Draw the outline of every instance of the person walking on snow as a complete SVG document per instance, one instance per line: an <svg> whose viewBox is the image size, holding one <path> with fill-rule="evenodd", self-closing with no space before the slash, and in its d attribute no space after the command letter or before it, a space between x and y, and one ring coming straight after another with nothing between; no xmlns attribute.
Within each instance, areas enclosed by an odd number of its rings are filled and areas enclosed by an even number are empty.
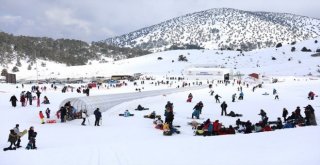
<svg viewBox="0 0 320 165"><path fill-rule="evenodd" d="M227 106L227 105L224 100L223 103L221 105L221 115L222 117L224 112L226 117L227 114L227 110L226 112Z"/></svg>
<svg viewBox="0 0 320 165"><path fill-rule="evenodd" d="M40 97L41 93L38 89L36 93L37 97L37 107L40 107Z"/></svg>
<svg viewBox="0 0 320 165"><path fill-rule="evenodd" d="M216 103L220 103L219 97L220 99L221 97L221 95L220 97L217 93L215 96Z"/></svg>
<svg viewBox="0 0 320 165"><path fill-rule="evenodd" d="M84 125L85 127L85 123L87 116L88 118L87 110L84 110L82 113L82 117L83 121L81 125Z"/></svg>
<svg viewBox="0 0 320 165"><path fill-rule="evenodd" d="M283 108L283 109L282 118L283 116L285 123L287 120L288 110L285 108Z"/></svg>
<svg viewBox="0 0 320 165"><path fill-rule="evenodd" d="M44 120L44 116L42 112L43 111L39 111L39 115L41 122L41 124L45 124Z"/></svg>
<svg viewBox="0 0 320 165"><path fill-rule="evenodd" d="M27 90L26 97L29 102L29 105L32 105L32 94L29 90L28 92Z"/></svg>
<svg viewBox="0 0 320 165"><path fill-rule="evenodd" d="M100 119L102 116L100 110L99 112L99 108L98 108L94 111L95 119L95 126L101 126L99 125Z"/></svg>
<svg viewBox="0 0 320 165"><path fill-rule="evenodd" d="M11 95L10 101L13 107L16 107L16 104L18 100L14 94L12 97Z"/></svg>
<svg viewBox="0 0 320 165"><path fill-rule="evenodd" d="M50 109L48 107L45 112L48 119L50 118Z"/></svg>
<svg viewBox="0 0 320 165"><path fill-rule="evenodd" d="M232 102L235 102L236 97L236 93L235 92L232 96Z"/></svg>
<svg viewBox="0 0 320 165"><path fill-rule="evenodd" d="M16 125L13 129L15 133L17 136L17 142L16 147L19 148L22 146L20 145L21 141L20 136L21 138L21 133L19 129L19 124L16 124Z"/></svg>
<svg viewBox="0 0 320 165"><path fill-rule="evenodd" d="M30 145L31 143L31 148L29 149L37 149L36 145L35 141L36 143L36 139L35 138L37 133L34 131L34 127L32 125L28 131L28 138ZM27 147L26 149L28 149Z"/></svg>
<svg viewBox="0 0 320 165"><path fill-rule="evenodd" d="M276 95L277 93L277 91L274 87L273 91L273 95Z"/></svg>
<svg viewBox="0 0 320 165"><path fill-rule="evenodd" d="M8 142L10 142L10 146L6 148L4 148L4 151L9 150L15 150L16 148L16 144L15 144L18 138L18 136L12 128L10 131L10 133L8 138Z"/></svg>
<svg viewBox="0 0 320 165"><path fill-rule="evenodd" d="M20 97L21 106L24 107L25 105L25 96L23 92Z"/></svg>
<svg viewBox="0 0 320 165"><path fill-rule="evenodd" d="M238 101L239 100L243 100L244 93L241 91L239 95Z"/></svg>

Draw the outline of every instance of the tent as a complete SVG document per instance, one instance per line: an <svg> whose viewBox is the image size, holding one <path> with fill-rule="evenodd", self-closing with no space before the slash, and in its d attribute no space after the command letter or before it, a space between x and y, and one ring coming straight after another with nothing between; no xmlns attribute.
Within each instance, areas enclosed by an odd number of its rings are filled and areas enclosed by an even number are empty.
<svg viewBox="0 0 320 165"><path fill-rule="evenodd" d="M66 99L61 102L60 107L65 105L66 103L70 101L71 105L79 111L82 110L86 109L88 113L88 115L93 114L94 110L96 110L96 108L99 108L101 112L104 112L114 106L122 103L125 102L143 98L161 95L165 95L173 93L182 92L192 90L202 89L208 86L193 86L195 87L175 88L173 89L157 90L140 92L130 93L114 94L110 95L106 95L90 96L80 97L70 98Z"/></svg>

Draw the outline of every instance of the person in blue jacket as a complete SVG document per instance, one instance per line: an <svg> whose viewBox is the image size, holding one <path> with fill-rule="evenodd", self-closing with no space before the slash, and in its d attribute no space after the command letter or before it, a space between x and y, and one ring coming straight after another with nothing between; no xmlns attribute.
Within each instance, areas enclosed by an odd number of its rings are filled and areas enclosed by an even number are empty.
<svg viewBox="0 0 320 165"><path fill-rule="evenodd" d="M131 115L131 113L127 110L125 110L124 115L124 117L130 117Z"/></svg>

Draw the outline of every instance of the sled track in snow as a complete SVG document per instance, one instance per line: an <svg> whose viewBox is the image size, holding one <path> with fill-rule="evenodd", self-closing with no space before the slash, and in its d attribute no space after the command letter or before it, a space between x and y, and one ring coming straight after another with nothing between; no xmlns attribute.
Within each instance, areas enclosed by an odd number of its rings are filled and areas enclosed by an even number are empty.
<svg viewBox="0 0 320 165"><path fill-rule="evenodd" d="M70 101L71 105L75 107L78 111L84 109L88 110L88 114L93 114L94 110L96 110L96 108L99 108L101 112L105 112L109 110L111 108L124 102L126 102L138 99L156 96L162 95L166 95L174 93L183 92L193 90L197 90L207 88L207 86L202 85L204 86L196 86L190 87L178 88L159 90L144 91L142 92L129 93L113 94L108 95L88 96L90 97L84 96L85 97L68 98L66 99L61 102L60 107L62 106L69 101Z"/></svg>

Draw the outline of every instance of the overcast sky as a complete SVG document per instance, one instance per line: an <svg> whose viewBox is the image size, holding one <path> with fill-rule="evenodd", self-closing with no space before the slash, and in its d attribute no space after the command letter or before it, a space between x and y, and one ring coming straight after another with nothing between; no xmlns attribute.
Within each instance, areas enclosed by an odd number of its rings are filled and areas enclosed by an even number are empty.
<svg viewBox="0 0 320 165"><path fill-rule="evenodd" d="M43 36L57 38L62 38L79 39L89 42L102 40L111 37L127 33L145 27L156 24L169 19L186 14L214 8L220 8L225 7L253 11L282 12L290 13L318 18L320 18L320 0L0 0L0 31L2 31L16 35Z"/></svg>

